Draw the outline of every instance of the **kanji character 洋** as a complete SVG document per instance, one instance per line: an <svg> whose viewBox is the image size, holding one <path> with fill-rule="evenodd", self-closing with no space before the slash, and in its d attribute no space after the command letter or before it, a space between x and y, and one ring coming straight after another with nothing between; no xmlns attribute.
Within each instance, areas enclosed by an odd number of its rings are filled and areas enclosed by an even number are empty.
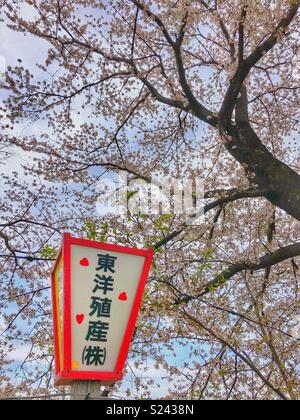
<svg viewBox="0 0 300 420"><path fill-rule="evenodd" d="M95 280L93 281L97 284L96 285L93 290L93 293L95 293L99 290L102 290L105 296L109 291L113 291L113 286L114 280L110 275L109 277L102 275L104 276L101 276L97 274Z"/></svg>

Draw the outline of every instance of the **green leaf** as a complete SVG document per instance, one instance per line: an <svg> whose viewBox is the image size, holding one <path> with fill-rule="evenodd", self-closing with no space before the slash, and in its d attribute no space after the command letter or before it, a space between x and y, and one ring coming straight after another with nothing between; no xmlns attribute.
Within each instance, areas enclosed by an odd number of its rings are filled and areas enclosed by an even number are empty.
<svg viewBox="0 0 300 420"><path fill-rule="evenodd" d="M86 221L84 227L84 231L86 235L87 239L92 240L90 241L95 241L97 236L97 228L95 223L94 222Z"/></svg>
<svg viewBox="0 0 300 420"><path fill-rule="evenodd" d="M128 201L137 194L138 194L139 191L130 191L128 192L127 193L127 199Z"/></svg>
<svg viewBox="0 0 300 420"><path fill-rule="evenodd" d="M41 257L47 259L55 259L57 255L57 253L56 248L52 247L47 244L44 249L40 252Z"/></svg>

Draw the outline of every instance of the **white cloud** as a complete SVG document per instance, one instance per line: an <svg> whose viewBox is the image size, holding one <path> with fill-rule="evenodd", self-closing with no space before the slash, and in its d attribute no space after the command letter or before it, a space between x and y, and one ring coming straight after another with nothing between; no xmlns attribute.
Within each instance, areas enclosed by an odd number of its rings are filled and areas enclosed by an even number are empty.
<svg viewBox="0 0 300 420"><path fill-rule="evenodd" d="M137 392L134 382L135 382L135 378L139 378L142 384L146 384L149 380L153 380L153 384L149 387L150 394L150 398L154 400L157 399L161 399L165 397L170 393L169 388L172 389L172 383L169 382L170 373L164 368L162 366L157 369L156 370L154 362L150 362L140 364L138 368L131 364L131 369L125 377L119 390L114 393L114 397L124 399L128 398L126 391L129 388L131 391L131 398L138 398L141 396L141 392ZM175 377L173 374L172 379L176 380L176 379L180 380L182 384L183 378ZM145 371L145 367L148 369Z"/></svg>
<svg viewBox="0 0 300 420"><path fill-rule="evenodd" d="M26 345L22 346L16 347L16 349L8 354L6 357L7 361L10 361L22 363L26 358L30 352L31 350L31 345Z"/></svg>
<svg viewBox="0 0 300 420"><path fill-rule="evenodd" d="M6 68L6 61L4 56L0 55L0 79L1 81L2 74L5 72Z"/></svg>
<svg viewBox="0 0 300 420"><path fill-rule="evenodd" d="M298 315L294 317L292 322L291 335L295 338L299 340L300 338L300 315Z"/></svg>
<svg viewBox="0 0 300 420"><path fill-rule="evenodd" d="M1 334L6 330L6 326L7 327L3 317L1 315L0 317L0 334Z"/></svg>
<svg viewBox="0 0 300 420"><path fill-rule="evenodd" d="M144 364L138 367L139 368L132 367L132 370L136 376L142 379L147 379L152 378L150 379L167 377L170 375L169 374L166 369L162 367L156 368L153 363L151 363L146 365ZM146 370L144 369L147 368Z"/></svg>

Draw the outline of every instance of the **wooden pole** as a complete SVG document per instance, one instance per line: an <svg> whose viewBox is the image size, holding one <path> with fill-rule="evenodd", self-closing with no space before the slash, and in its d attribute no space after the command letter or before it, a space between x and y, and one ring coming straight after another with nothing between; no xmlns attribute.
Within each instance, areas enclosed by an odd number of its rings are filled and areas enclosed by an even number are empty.
<svg viewBox="0 0 300 420"><path fill-rule="evenodd" d="M100 400L101 396L100 391L101 383L96 381L75 381L72 386L71 395L71 400Z"/></svg>

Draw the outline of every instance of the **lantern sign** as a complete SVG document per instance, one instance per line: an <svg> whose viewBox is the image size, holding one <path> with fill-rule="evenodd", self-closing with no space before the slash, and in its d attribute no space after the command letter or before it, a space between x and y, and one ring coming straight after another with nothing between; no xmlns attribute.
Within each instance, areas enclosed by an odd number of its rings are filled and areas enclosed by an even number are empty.
<svg viewBox="0 0 300 420"><path fill-rule="evenodd" d="M52 271L52 289L55 345L56 375L56 386L69 385L78 380L90 380L102 382L104 386L111 384L123 378L123 371L131 342L145 286L154 255L154 250L141 250L74 238L66 234L56 262Z"/></svg>

